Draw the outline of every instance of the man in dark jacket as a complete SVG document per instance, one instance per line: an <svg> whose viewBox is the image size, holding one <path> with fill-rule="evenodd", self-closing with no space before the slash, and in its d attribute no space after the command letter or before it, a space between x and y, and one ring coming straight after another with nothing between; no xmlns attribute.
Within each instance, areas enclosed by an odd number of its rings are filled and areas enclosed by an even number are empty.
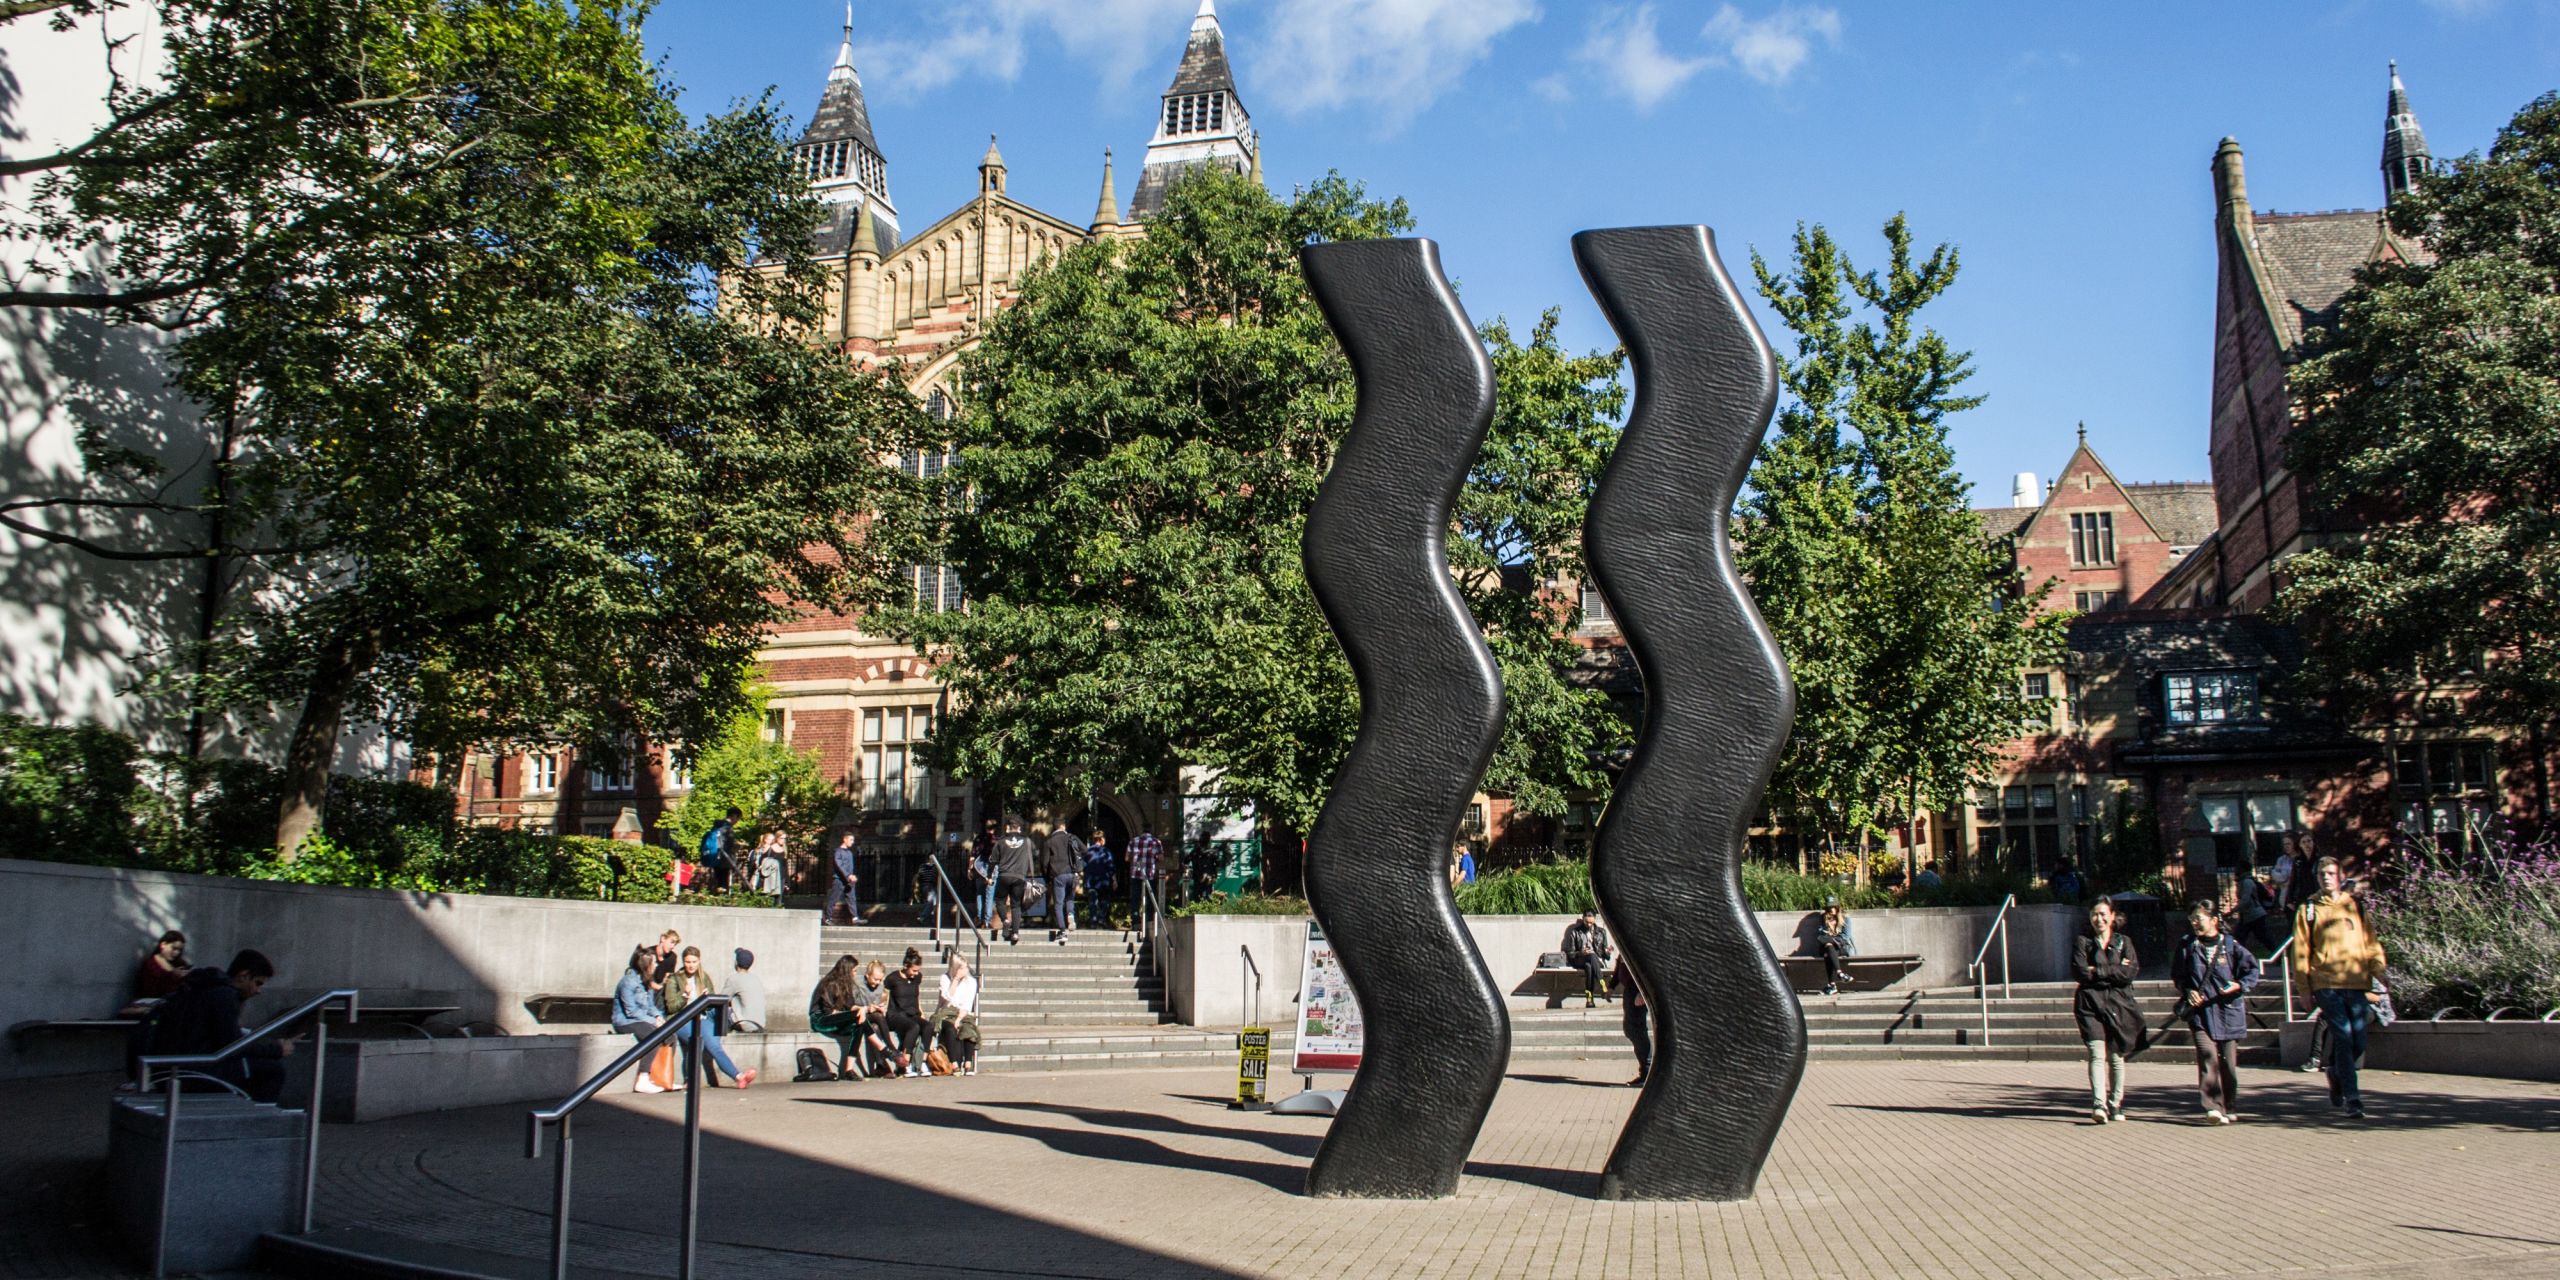
<svg viewBox="0 0 2560 1280"><path fill-rule="evenodd" d="M1048 913L1051 940L1064 946L1073 930L1073 903L1084 861L1085 845L1062 821L1052 830L1043 847L1046 873L1050 882Z"/></svg>
<svg viewBox="0 0 2560 1280"><path fill-rule="evenodd" d="M1562 939L1568 964L1581 969L1585 977L1586 1007L1592 1007L1606 984L1609 963L1610 941L1605 929L1598 922L1596 910L1585 909L1575 923L1568 926Z"/></svg>
<svg viewBox="0 0 2560 1280"><path fill-rule="evenodd" d="M994 844L997 902L1003 918L1005 941L1018 945L1019 929L1026 911L1025 890L1034 871L1036 847L1025 833L1020 816L1006 815L1003 831Z"/></svg>
<svg viewBox="0 0 2560 1280"><path fill-rule="evenodd" d="M838 918L838 906L842 906L846 924L861 924L858 902L855 839L854 832L846 831L841 835L839 845L831 854L829 890L825 915L829 919Z"/></svg>
<svg viewBox="0 0 2560 1280"><path fill-rule="evenodd" d="M242 1038L241 1012L245 1001L256 996L275 975L274 965L261 952L245 949L236 954L227 970L204 967L188 972L178 992L166 1000L154 1014L147 1052L154 1055L215 1054ZM202 1070L244 1088L257 1102L275 1102L284 1084L283 1058L291 1045L271 1039L254 1044L229 1060Z"/></svg>

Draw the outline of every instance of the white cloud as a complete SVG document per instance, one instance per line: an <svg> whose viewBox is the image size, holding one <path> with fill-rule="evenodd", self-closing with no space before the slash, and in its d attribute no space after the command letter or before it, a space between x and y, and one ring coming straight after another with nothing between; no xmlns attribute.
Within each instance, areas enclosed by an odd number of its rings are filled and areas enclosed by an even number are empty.
<svg viewBox="0 0 2560 1280"><path fill-rule="evenodd" d="M1197 0L982 0L969 4L928 5L932 26L916 36L865 41L857 15L856 61L868 92L894 98L917 98L964 79L984 77L1009 82L1021 74L1036 40L1056 45L1070 57L1097 67L1104 90L1123 88L1152 63L1169 76Z"/></svg>
<svg viewBox="0 0 2560 1280"><path fill-rule="evenodd" d="M1560 104L1572 101L1574 94L1568 77L1563 72L1555 72L1531 82L1530 89L1546 101Z"/></svg>
<svg viewBox="0 0 2560 1280"><path fill-rule="evenodd" d="M1575 57L1608 89L1626 98L1641 111L1649 111L1713 62L1709 57L1678 57L1663 47L1658 36L1655 11L1648 5L1632 11L1602 15Z"/></svg>
<svg viewBox="0 0 2560 1280"><path fill-rule="evenodd" d="M1248 59L1238 50L1238 60L1266 70L1258 75L1239 67L1251 90L1292 111L1360 106L1377 107L1387 128L1398 127L1426 107L1487 54L1496 37L1539 16L1536 0L1287 0L1271 7Z"/></svg>
<svg viewBox="0 0 2560 1280"><path fill-rule="evenodd" d="M1837 47L1844 24L1838 12L1828 7L1784 5L1761 19L1747 19L1732 4L1722 5L1701 32L1708 40L1721 47L1729 61L1755 80L1772 85L1784 83L1811 57L1817 36L1826 46Z"/></svg>

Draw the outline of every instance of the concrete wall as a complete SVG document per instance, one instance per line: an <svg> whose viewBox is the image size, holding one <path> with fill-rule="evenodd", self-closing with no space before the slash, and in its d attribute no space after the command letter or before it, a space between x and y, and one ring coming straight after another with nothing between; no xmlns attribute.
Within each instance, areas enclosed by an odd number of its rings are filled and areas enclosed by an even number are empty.
<svg viewBox="0 0 2560 1280"><path fill-rule="evenodd" d="M2560 1083L2560 1023L2520 1022L2450 1022L2403 1022L2371 1030L2362 1069L2465 1075ZM2307 1060L2313 1032L2312 1021L2287 1022L2281 1033L2281 1060L2290 1068Z"/></svg>
<svg viewBox="0 0 2560 1280"><path fill-rule="evenodd" d="M818 923L815 913L765 909L609 903L334 888L0 859L0 952L15 980L0 987L0 1021L105 1017L127 1000L134 967L161 930L183 929L194 963L224 964L237 948L256 947L275 961L279 976L246 1011L249 1021L272 1016L332 987L353 986L367 999L387 1003L456 1005L462 1018L495 1023L513 1035L539 1031L523 1001L541 993L610 993L633 947L671 926L704 951L705 967L725 981L735 947L754 951L776 1030L805 1030L805 1001L818 976ZM100 1037L35 1040L23 1054L0 1053L0 1078L117 1068L121 1048Z"/></svg>
<svg viewBox="0 0 2560 1280"><path fill-rule="evenodd" d="M605 1033L462 1038L331 1040L323 1117L332 1122L368 1122L397 1116L477 1106L556 1103L633 1046L630 1036ZM800 1047L824 1047L833 1060L833 1043L824 1036L805 1033L735 1034L724 1038L724 1049L741 1069L758 1071L763 1081L788 1081L794 1072L794 1054ZM308 1054L287 1058L288 1078L283 1103L300 1106L310 1093ZM629 1078L608 1086L608 1091L629 1091Z"/></svg>
<svg viewBox="0 0 2560 1280"><path fill-rule="evenodd" d="M1168 1006L1174 1021L1197 1026L1241 1026L1250 994L1239 959L1239 947L1250 947L1264 977L1263 1019L1278 1022L1297 993L1303 962L1304 917L1194 915L1169 921L1165 951ZM1922 908L1854 913L1852 926L1862 954L1917 954L1923 966L1902 984L1908 987L1957 985L1965 981L1964 969L1988 934L1996 908ZM1544 998L1526 991L1540 954L1561 949L1562 934L1575 917L1559 916L1469 916L1466 924L1494 980L1516 1009L1543 1006ZM2067 980L2070 947L2082 920L2076 909L2055 904L2011 908L2009 953L2015 982ZM1756 913L1777 955L1806 954L1811 912ZM1998 977L1998 947L1993 948L1992 975Z"/></svg>

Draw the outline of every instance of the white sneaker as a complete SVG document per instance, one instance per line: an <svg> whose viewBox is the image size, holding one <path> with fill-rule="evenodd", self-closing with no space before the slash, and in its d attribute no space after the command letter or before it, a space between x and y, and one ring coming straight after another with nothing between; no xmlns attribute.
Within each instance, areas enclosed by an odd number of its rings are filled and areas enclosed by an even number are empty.
<svg viewBox="0 0 2560 1280"><path fill-rule="evenodd" d="M668 1091L644 1074L635 1079L634 1092L642 1094L656 1094Z"/></svg>
<svg viewBox="0 0 2560 1280"><path fill-rule="evenodd" d="M2208 1109L2204 1114L2205 1123L2212 1125L2229 1124L2229 1117L2219 1109Z"/></svg>

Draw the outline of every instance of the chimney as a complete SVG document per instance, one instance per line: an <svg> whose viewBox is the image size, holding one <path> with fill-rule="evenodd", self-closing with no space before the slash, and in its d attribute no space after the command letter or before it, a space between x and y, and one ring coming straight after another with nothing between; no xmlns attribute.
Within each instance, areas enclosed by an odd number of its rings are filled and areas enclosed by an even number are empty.
<svg viewBox="0 0 2560 1280"><path fill-rule="evenodd" d="M2016 474L2013 481L2012 507L2041 506L2043 499L2043 491L2035 472L2023 471Z"/></svg>

